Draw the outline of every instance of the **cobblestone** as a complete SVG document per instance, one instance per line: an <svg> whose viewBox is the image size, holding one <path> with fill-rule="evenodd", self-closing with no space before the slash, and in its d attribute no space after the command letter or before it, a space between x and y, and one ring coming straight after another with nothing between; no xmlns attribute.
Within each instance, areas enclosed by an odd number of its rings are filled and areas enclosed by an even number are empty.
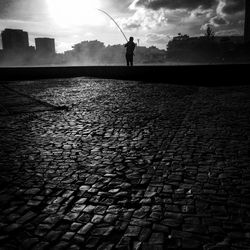
<svg viewBox="0 0 250 250"><path fill-rule="evenodd" d="M2 249L151 249L250 249L250 180L249 158L250 134L250 87L244 86L210 88L190 86L181 86L82 78L7 83L8 88L1 86L0 102L5 107L0 113L0 245ZM68 108L58 111L59 106Z"/></svg>

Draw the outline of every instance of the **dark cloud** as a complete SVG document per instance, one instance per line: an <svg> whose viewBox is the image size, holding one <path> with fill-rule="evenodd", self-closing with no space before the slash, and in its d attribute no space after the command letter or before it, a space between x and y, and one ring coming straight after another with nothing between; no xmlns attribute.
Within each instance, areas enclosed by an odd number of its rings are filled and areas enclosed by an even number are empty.
<svg viewBox="0 0 250 250"><path fill-rule="evenodd" d="M216 25L214 26L219 26L224 25L228 23L224 18L220 17L216 17L218 16L215 17L211 19L211 24Z"/></svg>
<svg viewBox="0 0 250 250"><path fill-rule="evenodd" d="M242 31L239 29L233 28L235 29L231 29L221 30L217 31L216 34L218 36L238 36L242 35Z"/></svg>
<svg viewBox="0 0 250 250"><path fill-rule="evenodd" d="M9 13L10 14L12 6L15 4L16 0L0 0L0 19L4 19L4 18L8 17Z"/></svg>
<svg viewBox="0 0 250 250"><path fill-rule="evenodd" d="M223 13L228 14L230 15L235 14L244 10L245 4L245 0L231 0L227 0L226 3L226 4L222 10ZM250 1L248 0L246 0L246 1Z"/></svg>
<svg viewBox="0 0 250 250"><path fill-rule="evenodd" d="M47 10L47 8L46 1L42 0L0 0L0 19L9 19L30 20L41 20L45 17Z"/></svg>
<svg viewBox="0 0 250 250"><path fill-rule="evenodd" d="M157 10L162 8L171 9L182 9L193 10L199 8L197 7L201 7L203 9L207 9L211 8L215 5L219 3L218 2L217 0L138 0L136 4L138 6L143 6L150 9Z"/></svg>

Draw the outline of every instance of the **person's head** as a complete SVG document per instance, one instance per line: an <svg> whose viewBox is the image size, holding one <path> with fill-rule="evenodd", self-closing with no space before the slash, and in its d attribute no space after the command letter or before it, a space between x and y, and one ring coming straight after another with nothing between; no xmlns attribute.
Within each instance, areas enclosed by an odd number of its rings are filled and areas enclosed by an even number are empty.
<svg viewBox="0 0 250 250"><path fill-rule="evenodd" d="M132 37L130 37L129 41L132 42L133 42L134 38Z"/></svg>

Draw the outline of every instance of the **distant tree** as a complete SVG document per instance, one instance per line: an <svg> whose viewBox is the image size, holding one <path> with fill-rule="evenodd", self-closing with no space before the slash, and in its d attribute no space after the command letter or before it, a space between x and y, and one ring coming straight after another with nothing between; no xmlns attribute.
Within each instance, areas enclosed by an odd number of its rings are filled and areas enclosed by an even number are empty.
<svg viewBox="0 0 250 250"><path fill-rule="evenodd" d="M71 50L64 53L65 62L67 63L86 64L84 65L91 64L124 64L125 60L125 50L124 45L119 44L117 45L110 45L106 46L100 41L95 40L93 41L84 41L80 43L74 45ZM149 48L141 46L138 46L135 52L135 63L139 64L140 63L160 63L164 62L165 58L166 51L157 48L153 46Z"/></svg>
<svg viewBox="0 0 250 250"><path fill-rule="evenodd" d="M210 26L208 26L205 33L205 37L209 40L213 40L215 36L215 32L213 30Z"/></svg>

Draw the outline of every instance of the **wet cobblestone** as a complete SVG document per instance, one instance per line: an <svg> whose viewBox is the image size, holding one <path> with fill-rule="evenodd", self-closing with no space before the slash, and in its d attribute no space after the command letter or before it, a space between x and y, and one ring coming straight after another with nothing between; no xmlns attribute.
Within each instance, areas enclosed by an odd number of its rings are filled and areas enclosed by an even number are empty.
<svg viewBox="0 0 250 250"><path fill-rule="evenodd" d="M78 78L72 79L8 83L10 88L56 106L67 106L69 110L55 110L9 115L0 116L0 249L208 249L250 249L250 170L249 166L250 122L250 87L242 86L223 88L209 88L190 86L181 86L107 80ZM2 91L1 98L5 98ZM6 96L5 105L8 101Z"/></svg>

